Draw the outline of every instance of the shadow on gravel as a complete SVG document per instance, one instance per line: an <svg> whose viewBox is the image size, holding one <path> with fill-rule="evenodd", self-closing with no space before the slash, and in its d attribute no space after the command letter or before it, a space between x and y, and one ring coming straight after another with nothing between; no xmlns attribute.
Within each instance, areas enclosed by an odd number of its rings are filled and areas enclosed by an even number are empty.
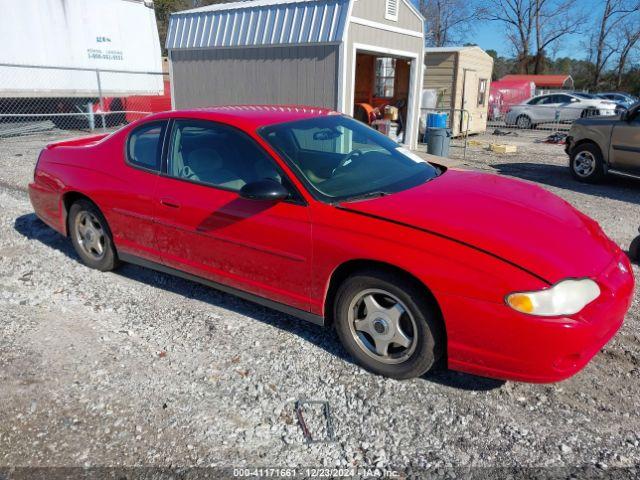
<svg viewBox="0 0 640 480"><path fill-rule="evenodd" d="M297 318L250 302L191 281L131 264L124 264L114 273L147 285L231 311L295 334L324 349L329 353L349 363L353 362L341 345L334 330L329 328L320 328ZM15 219L14 227L17 232L30 240L36 240L51 248L59 251L75 261L80 261L70 241L50 228L33 214L26 214ZM421 377L426 381L444 386L463 390L488 391L502 386L504 382L451 371L439 366L433 372ZM207 322L204 327L215 332L216 324Z"/></svg>
<svg viewBox="0 0 640 480"><path fill-rule="evenodd" d="M566 166L537 163L522 162L489 165L501 174L514 177L576 192L640 205L640 181L609 175L602 184L583 184L574 179Z"/></svg>

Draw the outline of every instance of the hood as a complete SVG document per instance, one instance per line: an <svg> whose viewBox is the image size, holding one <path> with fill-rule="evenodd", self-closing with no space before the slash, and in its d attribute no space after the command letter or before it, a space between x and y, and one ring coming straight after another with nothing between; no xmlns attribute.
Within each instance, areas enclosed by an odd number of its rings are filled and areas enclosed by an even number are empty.
<svg viewBox="0 0 640 480"><path fill-rule="evenodd" d="M491 254L520 267L552 284L569 277L594 277L603 271L611 262L617 248L604 234L596 222L584 215L560 198L533 184L489 174L456 170L449 170L441 176L420 186L381 198L342 204L343 209L384 219L450 238Z"/></svg>
<svg viewBox="0 0 640 480"><path fill-rule="evenodd" d="M620 120L620 115L614 115L612 116L596 116L580 118L575 120L574 124L580 125L591 126L596 126L603 125L610 126L616 121Z"/></svg>

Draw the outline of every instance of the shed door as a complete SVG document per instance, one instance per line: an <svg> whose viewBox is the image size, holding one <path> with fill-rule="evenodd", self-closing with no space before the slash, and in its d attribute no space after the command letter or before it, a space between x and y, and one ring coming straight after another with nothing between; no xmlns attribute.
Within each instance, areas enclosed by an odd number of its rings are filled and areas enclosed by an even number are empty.
<svg viewBox="0 0 640 480"><path fill-rule="evenodd" d="M460 132L465 132L467 129L467 119L469 122L469 129L473 129L471 127L473 120L473 113L477 107L478 99L478 89L479 81L477 72L475 70L465 69L464 72L464 79L462 105L462 109L466 110L461 117ZM467 115L471 115L469 119L467 117Z"/></svg>

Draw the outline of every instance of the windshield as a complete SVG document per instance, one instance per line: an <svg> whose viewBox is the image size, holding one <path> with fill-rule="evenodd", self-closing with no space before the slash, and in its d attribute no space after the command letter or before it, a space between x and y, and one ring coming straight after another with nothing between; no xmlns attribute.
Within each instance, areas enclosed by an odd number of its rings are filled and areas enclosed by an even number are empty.
<svg viewBox="0 0 640 480"><path fill-rule="evenodd" d="M321 200L330 202L351 200L360 197L383 195L397 192L417 186L438 176L440 171L426 161L395 143L387 137L356 120L341 115L332 115L265 127L259 132L271 146L279 152L310 188L311 193Z"/></svg>
<svg viewBox="0 0 640 480"><path fill-rule="evenodd" d="M594 99L599 98L594 95L586 93L579 92L572 94L574 95L581 98L588 99Z"/></svg>

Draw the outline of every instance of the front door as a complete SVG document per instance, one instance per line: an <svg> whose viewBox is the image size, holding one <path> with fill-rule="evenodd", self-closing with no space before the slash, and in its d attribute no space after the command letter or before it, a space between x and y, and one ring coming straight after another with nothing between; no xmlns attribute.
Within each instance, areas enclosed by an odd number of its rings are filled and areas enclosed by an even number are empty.
<svg viewBox="0 0 640 480"><path fill-rule="evenodd" d="M234 128L218 123L190 120L175 120L171 129L165 169L166 174L158 179L157 194L158 208L156 218L160 234L157 240L165 265L303 310L309 310L311 267L311 227L308 209L276 163L249 136ZM241 198L238 193L245 184L270 177L282 183L292 191L292 199L282 202L254 201Z"/></svg>
<svg viewBox="0 0 640 480"><path fill-rule="evenodd" d="M611 140L611 156L610 154L612 168L628 171L634 174L640 174L640 108L630 113L631 117L625 121L617 121L614 127Z"/></svg>
<svg viewBox="0 0 640 480"><path fill-rule="evenodd" d="M475 111L477 106L478 88L478 75L475 70L465 69L464 72L464 79L462 105L462 109L466 111L461 115L460 119L459 132L466 132L468 129L472 130L471 124L473 123L473 114Z"/></svg>

